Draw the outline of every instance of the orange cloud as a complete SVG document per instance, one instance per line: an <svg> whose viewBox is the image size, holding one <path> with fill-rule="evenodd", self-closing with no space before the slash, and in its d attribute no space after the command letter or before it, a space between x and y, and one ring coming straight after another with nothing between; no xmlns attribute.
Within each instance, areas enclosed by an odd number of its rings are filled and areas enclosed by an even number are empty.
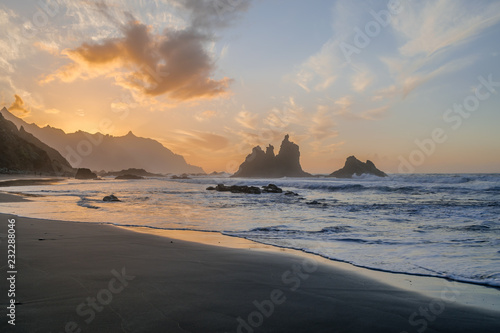
<svg viewBox="0 0 500 333"><path fill-rule="evenodd" d="M104 75L114 78L116 83L125 88L137 91L147 96L157 96L165 94L174 99L185 100L200 98L213 98L227 93L228 87L232 80L226 77L219 80L211 79L212 74L215 69L215 64L205 49L205 44L210 41L210 36L193 29L171 31L167 30L163 35L155 34L151 28L135 20L122 28L124 34L122 38L107 39L100 43L84 43L76 49L62 51L72 62L43 79L41 83L47 83L56 79L66 82L70 82L79 79L88 79Z"/></svg>
<svg viewBox="0 0 500 333"><path fill-rule="evenodd" d="M24 102L20 96L16 94L15 95L15 100L10 106L8 109L11 112L16 113L16 115L22 118L26 117L30 114L30 110L26 107Z"/></svg>

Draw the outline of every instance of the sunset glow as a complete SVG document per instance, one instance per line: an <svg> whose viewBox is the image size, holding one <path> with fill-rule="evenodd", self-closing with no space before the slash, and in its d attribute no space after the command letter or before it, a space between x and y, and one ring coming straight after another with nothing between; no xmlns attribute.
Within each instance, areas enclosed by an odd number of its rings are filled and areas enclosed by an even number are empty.
<svg viewBox="0 0 500 333"><path fill-rule="evenodd" d="M29 123L60 128L67 132L81 130L121 136L131 131L138 136L154 139L207 172L220 171L234 172L254 146L278 145L286 134L300 146L302 167L310 173L329 173L341 167L347 156L354 155L362 160L369 159L386 172L500 172L500 139L498 128L500 121L500 1L317 1L224 1L170 0L148 1L27 1L5 0L0 5L0 73L0 104Z"/></svg>

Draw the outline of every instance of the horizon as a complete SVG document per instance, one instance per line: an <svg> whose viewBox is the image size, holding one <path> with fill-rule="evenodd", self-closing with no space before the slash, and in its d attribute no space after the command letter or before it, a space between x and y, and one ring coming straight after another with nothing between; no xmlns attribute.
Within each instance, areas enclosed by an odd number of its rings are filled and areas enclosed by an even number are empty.
<svg viewBox="0 0 500 333"><path fill-rule="evenodd" d="M116 1L76 3L69 1L42 1L35 5L8 0L0 6L0 25L5 33L0 40L5 51L0 56L0 69L4 77L0 82L0 103L17 117L41 127L49 125L69 133L78 131L123 136L130 132L137 136L156 140L176 154L182 155L189 164L200 166L208 173L213 171L233 173L255 146L279 145L286 133L300 148L302 169L315 174L328 174L342 167L347 157L353 155L362 161L371 160L380 169L388 173L500 173L500 138L496 127L500 120L500 69L499 65L500 3L493 1L468 2L446 0L415 3L390 1L356 4L339 1L310 5L298 1L278 2L236 1L162 1L146 4Z"/></svg>

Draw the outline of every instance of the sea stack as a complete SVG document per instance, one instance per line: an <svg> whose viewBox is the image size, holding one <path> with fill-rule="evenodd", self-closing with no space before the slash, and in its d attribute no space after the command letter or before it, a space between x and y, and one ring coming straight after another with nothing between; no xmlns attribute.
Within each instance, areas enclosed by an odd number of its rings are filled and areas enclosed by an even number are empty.
<svg viewBox="0 0 500 333"><path fill-rule="evenodd" d="M275 156L273 145L269 145L264 152L260 146L254 147L251 154L248 155L245 160L240 166L238 171L230 177L237 177L248 178L253 177L270 178L293 177L307 177L312 176L308 173L303 171L300 162L300 155L299 146L289 140L289 135L287 134L281 144L279 153Z"/></svg>
<svg viewBox="0 0 500 333"><path fill-rule="evenodd" d="M382 177L387 177L387 174L375 167L375 165L369 159L364 163L359 160L354 156L349 156L346 161L344 167L330 174L330 177L341 178L352 178L353 174L359 176L363 174L368 174L377 176Z"/></svg>

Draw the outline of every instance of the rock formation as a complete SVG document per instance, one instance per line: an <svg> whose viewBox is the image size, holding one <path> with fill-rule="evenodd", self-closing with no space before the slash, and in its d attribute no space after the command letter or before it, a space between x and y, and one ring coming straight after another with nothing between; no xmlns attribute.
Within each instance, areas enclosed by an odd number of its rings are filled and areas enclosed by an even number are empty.
<svg viewBox="0 0 500 333"><path fill-rule="evenodd" d="M99 176L103 177L112 176L116 177L121 176L125 176L130 175L142 177L165 177L163 176L164 175L151 173L143 169L129 168L129 169L118 171L113 171L107 172L103 171L98 173Z"/></svg>
<svg viewBox="0 0 500 333"><path fill-rule="evenodd" d="M227 186L223 184L219 184L215 187L211 186L207 187L206 190L211 191L225 192L238 193L255 194L268 193L276 193L278 194L283 193L288 196L298 196L297 192L287 191L283 192L283 190L274 184L271 184L262 186L262 190L258 187L254 186L242 185L237 185Z"/></svg>
<svg viewBox="0 0 500 333"><path fill-rule="evenodd" d="M254 147L251 154L247 156L245 160L240 166L238 171L230 177L240 177L245 178L254 177L269 178L292 177L307 177L312 176L308 173L303 171L300 164L300 157L299 146L289 140L289 135L286 135L281 145L279 153L275 157L273 145L269 145L264 152L260 146Z"/></svg>
<svg viewBox="0 0 500 333"><path fill-rule="evenodd" d="M340 178L352 178L353 174L359 176L363 174L368 174L377 176L382 177L388 177L385 173L375 167L375 165L369 159L364 163L359 160L353 156L349 156L346 161L344 167L330 174L331 177Z"/></svg>
<svg viewBox="0 0 500 333"><path fill-rule="evenodd" d="M123 174L125 175L120 175L115 177L115 179L120 180L133 180L144 179L144 177L132 174Z"/></svg>
<svg viewBox="0 0 500 333"><path fill-rule="evenodd" d="M261 194L261 192L260 188L253 186L241 185L237 185L227 186L223 184L219 184L215 187L211 187L213 186L208 187L206 190L212 191L225 192L237 193L256 194Z"/></svg>
<svg viewBox="0 0 500 333"><path fill-rule="evenodd" d="M108 196L104 196L103 201L110 202L120 202L121 200L116 197L116 196L112 194Z"/></svg>
<svg viewBox="0 0 500 333"><path fill-rule="evenodd" d="M85 179L83 180L90 179L94 179L98 178L96 174L91 171L90 169L84 168L79 168L75 176L75 179Z"/></svg>

